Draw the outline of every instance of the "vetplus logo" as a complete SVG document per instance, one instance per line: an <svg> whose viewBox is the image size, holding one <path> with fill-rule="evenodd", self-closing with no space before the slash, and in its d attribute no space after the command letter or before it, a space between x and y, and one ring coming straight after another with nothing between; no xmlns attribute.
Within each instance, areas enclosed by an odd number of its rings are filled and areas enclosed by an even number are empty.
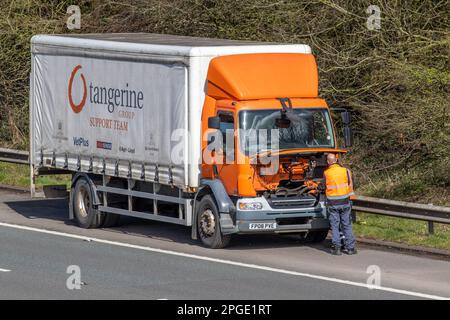
<svg viewBox="0 0 450 320"><path fill-rule="evenodd" d="M144 95L142 91L129 89L129 84L125 83L125 88L112 88L105 86L94 85L93 82L89 82L89 86L87 86L86 78L83 73L80 73L80 77L82 81L82 90L83 94L81 100L77 105L74 101L73 96L73 85L74 79L77 73L82 67L81 65L77 65L73 69L69 79L68 88L68 94L69 104L74 113L80 113L85 106L88 94L89 92L89 101L91 104L106 105L109 112L113 114L117 107L126 108L143 109L144 105Z"/></svg>
<svg viewBox="0 0 450 320"><path fill-rule="evenodd" d="M73 137L73 143L76 147L77 146L89 147L89 140L83 137Z"/></svg>

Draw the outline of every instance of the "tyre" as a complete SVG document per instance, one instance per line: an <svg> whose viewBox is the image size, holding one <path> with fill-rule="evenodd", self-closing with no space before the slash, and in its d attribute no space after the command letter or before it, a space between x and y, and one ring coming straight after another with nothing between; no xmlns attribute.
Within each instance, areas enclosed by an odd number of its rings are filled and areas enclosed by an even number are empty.
<svg viewBox="0 0 450 320"><path fill-rule="evenodd" d="M86 178L82 177L76 181L73 191L73 201L72 205L75 218L79 226L83 228L97 228L103 223L104 217L98 210L93 207L93 191L89 182Z"/></svg>
<svg viewBox="0 0 450 320"><path fill-rule="evenodd" d="M223 235L221 231L220 224L219 214L217 206L214 200L210 195L206 195L200 200L196 214L197 214L197 229L199 237L202 242L204 246L215 249L224 248L229 244L232 235Z"/></svg>
<svg viewBox="0 0 450 320"><path fill-rule="evenodd" d="M108 228L117 226L119 223L120 219L120 215L111 213L103 212L102 213L102 214L104 217L103 221L100 227L104 228ZM101 197L102 201L103 199L102 203L105 203L105 194L102 194ZM121 206L124 208L125 206L126 205Z"/></svg>
<svg viewBox="0 0 450 320"><path fill-rule="evenodd" d="M304 239L306 242L317 243L323 242L326 238L328 234L328 230L320 230L316 231L310 231L304 238Z"/></svg>

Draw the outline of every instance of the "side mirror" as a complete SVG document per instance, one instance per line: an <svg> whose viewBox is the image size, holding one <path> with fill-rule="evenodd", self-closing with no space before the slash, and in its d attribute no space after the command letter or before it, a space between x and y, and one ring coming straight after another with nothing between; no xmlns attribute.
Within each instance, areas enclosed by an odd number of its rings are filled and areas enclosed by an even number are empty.
<svg viewBox="0 0 450 320"><path fill-rule="evenodd" d="M343 124L344 145L345 148L350 148L353 144L353 137L352 130L350 126L351 120L351 114L347 109L343 108L331 108L332 111L336 111L341 113L341 117Z"/></svg>
<svg viewBox="0 0 450 320"><path fill-rule="evenodd" d="M208 148L209 148L211 144L215 141L215 136L211 134L209 134L207 138L207 144Z"/></svg>
<svg viewBox="0 0 450 320"><path fill-rule="evenodd" d="M341 114L342 120L344 125L346 126L350 125L351 121L351 115L349 111L343 111Z"/></svg>
<svg viewBox="0 0 450 320"><path fill-rule="evenodd" d="M343 130L344 132L344 140L345 148L347 148L352 147L353 143L353 136L351 127L350 127L347 125L345 125Z"/></svg>
<svg viewBox="0 0 450 320"><path fill-rule="evenodd" d="M217 116L213 116L215 117L209 117L208 120L208 128L213 129L220 129L220 118Z"/></svg>

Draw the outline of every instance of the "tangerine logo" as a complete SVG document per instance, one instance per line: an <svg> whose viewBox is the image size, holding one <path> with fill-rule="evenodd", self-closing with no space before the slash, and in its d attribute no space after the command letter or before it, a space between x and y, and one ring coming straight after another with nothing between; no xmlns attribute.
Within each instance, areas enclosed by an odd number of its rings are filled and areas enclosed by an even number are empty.
<svg viewBox="0 0 450 320"><path fill-rule="evenodd" d="M75 76L79 69L83 68L82 67L81 65L77 65L73 70L70 77L68 87L68 95L70 107L71 107L74 113L78 113L81 112L86 102L87 94L87 90L86 81L84 76L81 72L80 76L83 82L83 96L81 101L79 104L75 104L73 100L72 94L72 90L73 82Z"/></svg>

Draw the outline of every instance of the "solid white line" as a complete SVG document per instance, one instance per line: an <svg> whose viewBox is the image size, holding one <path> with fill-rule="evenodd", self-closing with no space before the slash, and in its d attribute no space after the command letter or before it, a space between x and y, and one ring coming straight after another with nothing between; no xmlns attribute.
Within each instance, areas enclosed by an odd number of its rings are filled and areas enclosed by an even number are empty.
<svg viewBox="0 0 450 320"><path fill-rule="evenodd" d="M450 300L450 298L446 297L405 290L379 286L369 288L368 284L346 280L330 277L311 274L264 266L239 262L236 261L220 259L174 251L155 248L108 240L83 236L62 232L48 230L20 225L5 223L0 222L0 226L54 235L87 241L94 241L100 243L136 249L159 253L213 262L242 267L255 269L291 275L315 279L337 283L366 288L372 290L377 290L422 298L440 300Z"/></svg>
<svg viewBox="0 0 450 320"><path fill-rule="evenodd" d="M9 272L12 271L8 269L4 269L0 268L0 272Z"/></svg>

